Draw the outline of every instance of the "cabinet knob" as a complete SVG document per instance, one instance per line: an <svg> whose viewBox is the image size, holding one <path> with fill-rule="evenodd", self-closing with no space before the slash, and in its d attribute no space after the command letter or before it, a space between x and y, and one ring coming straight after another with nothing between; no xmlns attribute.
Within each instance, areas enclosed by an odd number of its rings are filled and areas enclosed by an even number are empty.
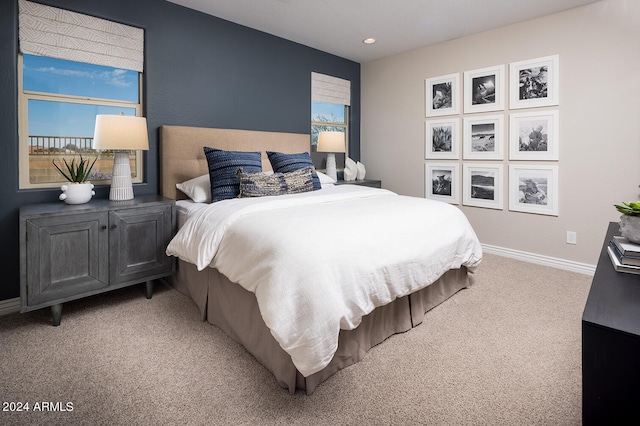
<svg viewBox="0 0 640 426"><path fill-rule="evenodd" d="M116 224L112 224L111 227L112 230L117 228L117 225Z"/></svg>
<svg viewBox="0 0 640 426"><path fill-rule="evenodd" d="M106 224L105 226L104 224L102 227L101 225L101 230L106 230L107 228Z"/></svg>

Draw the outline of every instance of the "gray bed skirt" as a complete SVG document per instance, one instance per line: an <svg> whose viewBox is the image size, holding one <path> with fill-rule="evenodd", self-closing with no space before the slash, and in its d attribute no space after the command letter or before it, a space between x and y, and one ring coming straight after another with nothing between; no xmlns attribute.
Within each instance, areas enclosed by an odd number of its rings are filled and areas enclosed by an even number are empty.
<svg viewBox="0 0 640 426"><path fill-rule="evenodd" d="M289 356L279 345L273 337L261 317L255 295L229 280L215 269L209 268L199 272L194 265L179 260L176 273L168 282L180 292L192 298L200 310L201 318L220 328L230 337L241 344L264 366L272 373L281 387L288 389L292 395L298 388L309 394L322 382L339 370L362 360L368 350L394 334L408 331L422 322L426 312L446 300L460 290L471 285L470 275L464 267L446 272L437 281L413 294L397 299L386 305L378 308L363 318L361 323L355 330L340 330L338 349L329 365L322 370L307 377L298 372Z"/></svg>

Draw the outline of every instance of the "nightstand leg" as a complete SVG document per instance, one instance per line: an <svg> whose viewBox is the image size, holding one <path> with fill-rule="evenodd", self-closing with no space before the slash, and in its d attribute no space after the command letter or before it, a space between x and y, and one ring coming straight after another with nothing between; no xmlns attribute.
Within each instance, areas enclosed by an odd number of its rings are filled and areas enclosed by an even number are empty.
<svg viewBox="0 0 640 426"><path fill-rule="evenodd" d="M152 298L153 290L153 281L151 280L146 282L146 297L147 299L151 299Z"/></svg>
<svg viewBox="0 0 640 426"><path fill-rule="evenodd" d="M61 304L51 305L52 321L52 325L55 326L59 326L61 322L62 307L63 305Z"/></svg>

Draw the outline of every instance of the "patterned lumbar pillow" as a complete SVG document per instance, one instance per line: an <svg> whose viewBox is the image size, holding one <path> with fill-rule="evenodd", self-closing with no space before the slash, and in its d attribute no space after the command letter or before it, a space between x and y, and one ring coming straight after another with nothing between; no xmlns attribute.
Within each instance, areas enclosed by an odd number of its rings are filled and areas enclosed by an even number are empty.
<svg viewBox="0 0 640 426"><path fill-rule="evenodd" d="M287 193L287 183L282 173L268 173L264 172L256 173L245 173L241 167L237 171L236 175L239 179L239 193L238 197L242 198L249 197L275 196L285 194Z"/></svg>
<svg viewBox="0 0 640 426"><path fill-rule="evenodd" d="M238 197L239 191L239 179L236 175L237 168L243 168L245 172L250 173L262 172L261 152L253 152L228 151L207 147L204 147L204 152L208 162L212 202Z"/></svg>
<svg viewBox="0 0 640 426"><path fill-rule="evenodd" d="M296 154L289 154L278 152L266 151L268 157L274 172L287 173L302 169L309 167L313 167L313 163L309 153L305 152ZM313 183L313 189L317 190L321 189L321 183L314 169L312 173Z"/></svg>
<svg viewBox="0 0 640 426"><path fill-rule="evenodd" d="M301 169L291 172L282 174L286 183L287 189L287 193L292 194L313 191L314 189L314 180L313 182L314 168L312 167L306 167L308 168Z"/></svg>
<svg viewBox="0 0 640 426"><path fill-rule="evenodd" d="M239 168L236 174L240 181L238 197L243 198L253 197L272 196L313 191L313 180L312 178L313 168L306 168L287 173L270 173L266 172L256 173L245 173L243 169Z"/></svg>

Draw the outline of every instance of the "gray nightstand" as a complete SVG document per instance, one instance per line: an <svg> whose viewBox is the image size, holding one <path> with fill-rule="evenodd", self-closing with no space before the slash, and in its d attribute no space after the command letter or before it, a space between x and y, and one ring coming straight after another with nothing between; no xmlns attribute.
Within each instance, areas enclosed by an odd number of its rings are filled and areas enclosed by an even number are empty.
<svg viewBox="0 0 640 426"><path fill-rule="evenodd" d="M351 184L365 186L377 188L381 188L381 181L379 180L373 180L366 179L362 180L358 180L350 181L338 180L335 185Z"/></svg>
<svg viewBox="0 0 640 426"><path fill-rule="evenodd" d="M19 223L20 241L21 313L51 306L54 327L60 324L63 303L73 300L145 282L147 299L152 297L153 280L172 275L175 269L174 258L166 256L165 250L175 230L175 201L155 195L137 197L128 201L111 201L103 199L96 199L82 205L68 205L62 202L30 205L21 208Z"/></svg>

